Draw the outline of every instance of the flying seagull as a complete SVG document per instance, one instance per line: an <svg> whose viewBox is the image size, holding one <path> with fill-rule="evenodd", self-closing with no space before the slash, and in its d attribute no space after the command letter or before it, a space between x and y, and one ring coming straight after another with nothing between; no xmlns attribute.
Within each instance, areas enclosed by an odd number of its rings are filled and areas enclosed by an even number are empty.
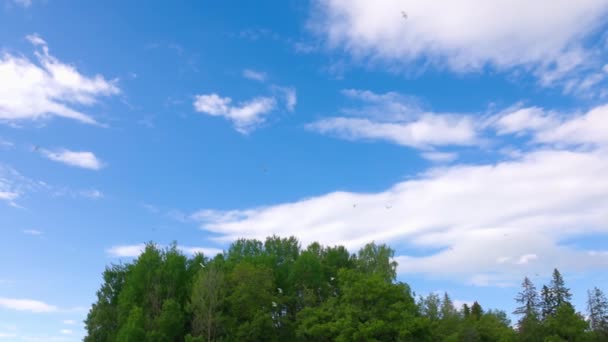
<svg viewBox="0 0 608 342"><path fill-rule="evenodd" d="M403 11L401 11L401 13L404 19L407 19L408 17L407 13L406 13Z"/></svg>

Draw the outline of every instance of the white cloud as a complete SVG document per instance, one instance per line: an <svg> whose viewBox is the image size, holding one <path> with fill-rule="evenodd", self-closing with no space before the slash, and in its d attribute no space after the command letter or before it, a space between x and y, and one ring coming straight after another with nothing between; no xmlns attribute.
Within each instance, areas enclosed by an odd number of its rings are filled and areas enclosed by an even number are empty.
<svg viewBox="0 0 608 342"><path fill-rule="evenodd" d="M76 321L72 320L63 320L63 324L70 325L75 325L76 323Z"/></svg>
<svg viewBox="0 0 608 342"><path fill-rule="evenodd" d="M277 91L282 98L283 98L284 104L287 110L291 112L294 110L297 103L297 96L295 88L291 87L286 87L274 85L270 88L273 89L276 93Z"/></svg>
<svg viewBox="0 0 608 342"><path fill-rule="evenodd" d="M48 46L44 40L36 35L31 35L26 38L41 50L36 51L37 64L22 56L16 56L9 53L3 53L0 58L0 120L11 122L22 120L31 120L54 116L72 119L89 124L97 124L97 121L90 116L78 110L75 106L89 106L95 104L98 97L114 95L120 92L114 81L109 81L100 75L89 77L82 75L73 65L65 64L49 54Z"/></svg>
<svg viewBox="0 0 608 342"><path fill-rule="evenodd" d="M535 254L524 254L526 255L522 255L517 262L518 265L523 265L527 264L532 261L538 259L538 256Z"/></svg>
<svg viewBox="0 0 608 342"><path fill-rule="evenodd" d="M425 153L421 153L421 156L426 159L433 162L440 163L445 163L453 161L457 159L459 154L455 153L443 152L423 152Z"/></svg>
<svg viewBox="0 0 608 342"><path fill-rule="evenodd" d="M43 232L38 230L32 229L26 229L28 230L23 230L23 233L27 235L39 236L43 234Z"/></svg>
<svg viewBox="0 0 608 342"><path fill-rule="evenodd" d="M382 140L405 146L420 148L427 148L431 146L460 145L472 145L477 142L475 128L472 120L467 117L427 114L415 121L403 123L393 123L376 122L366 119L338 117L323 119L308 125L308 128L323 134L331 134L345 139L354 140L363 139Z"/></svg>
<svg viewBox="0 0 608 342"><path fill-rule="evenodd" d="M400 255L397 259L400 273L419 273L431 276L456 278L478 286L509 286L517 283L522 275L557 267L567 272L608 267L608 253L575 249L560 242L583 234L608 233L608 139L603 128L608 116L605 107L598 107L586 113L559 117L557 127L533 123L530 140L541 143L530 150L495 163L463 164L436 168L397 184L383 191L374 193L335 192L285 203L242 210L217 211L203 210L193 215L193 219L200 221L203 229L219 234L218 241L228 242L241 237L262 239L273 234L299 237L304 245L313 241L329 244L343 244L350 248L356 248L369 241L386 242L394 244L411 244L411 248L438 249L435 253L425 256ZM573 143L590 143L590 148L569 150L563 147Z"/></svg>
<svg viewBox="0 0 608 342"><path fill-rule="evenodd" d="M398 0L387 0L372 2L364 0L318 0L313 7L310 27L326 40L330 48L346 51L359 60L382 61L404 68L413 63L422 60L441 67L445 66L458 72L477 71L488 65L501 69L516 67L532 68L541 79L541 83L550 83L584 64L594 56L581 43L601 26L608 11L608 3L604 0L586 0L573 2L568 0L550 1L502 0L489 2L480 0L468 0L455 2L416 0L405 2ZM407 19L403 18L402 11L407 13Z"/></svg>
<svg viewBox="0 0 608 342"><path fill-rule="evenodd" d="M82 151L72 151L65 149L54 151L42 150L42 152L48 159L66 164L72 166L88 169L94 170L98 170L102 168L103 164L92 152Z"/></svg>
<svg viewBox="0 0 608 342"><path fill-rule="evenodd" d="M546 113L542 108L536 107L527 107L508 112L502 115L499 115L497 120L494 125L496 126L498 134L519 133L523 133L527 131L545 129L553 126L557 124L557 120L553 115Z"/></svg>
<svg viewBox="0 0 608 342"><path fill-rule="evenodd" d="M342 91L344 96L361 101L363 106L344 108L339 111L348 116L340 116L321 119L307 125L307 128L322 134L334 135L341 138L351 140L381 140L405 146L422 149L429 149L434 146L456 145L463 146L473 145L479 143L477 132L478 128L471 116L457 114L425 112L418 105L416 100L393 92L378 94L367 90L347 89ZM431 158L439 155L428 154Z"/></svg>
<svg viewBox="0 0 608 342"><path fill-rule="evenodd" d="M106 251L109 256L114 257L136 257L140 255L145 249L145 244L135 244L133 245L124 245L114 246L110 248ZM202 247L184 246L178 246L178 249L184 253L189 255L193 255L198 253L202 253L208 257L212 257L217 254L222 253L222 249ZM164 246L158 246L162 248Z"/></svg>
<svg viewBox="0 0 608 342"><path fill-rule="evenodd" d="M590 145L604 144L608 143L608 105L604 105L593 108L586 113L566 116L544 111L543 109L534 107L520 109L513 112L509 112L498 115L495 119L494 125L499 134L516 133L516 134L527 133L532 134L534 142L540 143L564 145L574 145L579 144Z"/></svg>
<svg viewBox="0 0 608 342"><path fill-rule="evenodd" d="M36 313L43 313L54 312L58 311L58 308L54 306L40 301L28 299L20 299L0 297L0 307L13 310L22 311L28 311Z"/></svg>
<svg viewBox="0 0 608 342"><path fill-rule="evenodd" d="M249 69L244 69L242 75L243 73L243 77L260 82L265 82L268 76L265 72L262 72Z"/></svg>
<svg viewBox="0 0 608 342"><path fill-rule="evenodd" d="M70 329L62 329L61 328L60 333L65 335L69 335L73 334L73 331Z"/></svg>
<svg viewBox="0 0 608 342"><path fill-rule="evenodd" d="M232 105L232 99L228 97L222 97L214 93L203 95L197 95L194 102L194 107L196 111L213 116L221 116L231 121L238 132L245 134L255 129L258 125L262 124L265 120L264 116L274 110L276 106L276 99L269 97L256 97L249 101L241 103L235 106Z"/></svg>
<svg viewBox="0 0 608 342"><path fill-rule="evenodd" d="M12 333L0 332L0 339L8 339L17 337L18 336L14 333Z"/></svg>

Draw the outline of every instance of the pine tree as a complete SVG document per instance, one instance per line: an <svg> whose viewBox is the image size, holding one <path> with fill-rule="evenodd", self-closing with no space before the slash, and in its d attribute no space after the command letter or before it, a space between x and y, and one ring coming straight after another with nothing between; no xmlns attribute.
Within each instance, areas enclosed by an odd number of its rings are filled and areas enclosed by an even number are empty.
<svg viewBox="0 0 608 342"><path fill-rule="evenodd" d="M565 283L560 273L557 269L554 269L553 274L552 280L550 285L550 289L553 295L553 312L562 304L570 302L572 296L569 289L565 287Z"/></svg>
<svg viewBox="0 0 608 342"><path fill-rule="evenodd" d="M479 320L483 315L483 310L480 304L476 301L475 301L471 308L471 315L475 320Z"/></svg>
<svg viewBox="0 0 608 342"><path fill-rule="evenodd" d="M471 313L471 311L468 305L468 304L465 303L463 306L463 315L465 319L469 317Z"/></svg>
<svg viewBox="0 0 608 342"><path fill-rule="evenodd" d="M537 292L535 287L531 280L527 277L525 277L522 286L522 291L518 293L517 297L515 299L517 303L522 304L512 313L519 315L523 315L523 318L527 318L538 315L538 309L539 304Z"/></svg>
<svg viewBox="0 0 608 342"><path fill-rule="evenodd" d="M591 329L599 333L608 334L608 300L604 294L599 288L595 287L594 289L588 291L588 303L587 301L588 309L589 321Z"/></svg>
<svg viewBox="0 0 608 342"><path fill-rule="evenodd" d="M547 285L543 285L541 292L541 300L540 305L541 311L541 315L542 321L546 319L554 313L554 298L553 294L551 290Z"/></svg>

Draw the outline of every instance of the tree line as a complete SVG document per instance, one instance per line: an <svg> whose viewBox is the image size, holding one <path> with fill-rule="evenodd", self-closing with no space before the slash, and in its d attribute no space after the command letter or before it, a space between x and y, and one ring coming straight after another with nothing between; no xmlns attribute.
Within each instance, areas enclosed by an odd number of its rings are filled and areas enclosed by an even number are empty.
<svg viewBox="0 0 608 342"><path fill-rule="evenodd" d="M303 250L295 237L281 238L274 236L263 241L248 239L237 240L226 251L210 258L200 253L188 259L175 245L162 249L149 242L142 254L131 263L109 265L103 273L103 283L85 321L87 335L83 341L184 341L191 342L214 341L538 341L608 341L608 302L602 291L596 288L588 292L588 318L577 312L571 303L571 294L558 270L554 270L551 282L538 291L528 277L523 280L521 292L516 295L518 321L512 324L505 311L485 309L477 302L456 308L448 294L417 296L406 283L396 281L396 264L393 260L394 251L386 245L368 244L352 255L344 246L327 247L314 242Z"/></svg>

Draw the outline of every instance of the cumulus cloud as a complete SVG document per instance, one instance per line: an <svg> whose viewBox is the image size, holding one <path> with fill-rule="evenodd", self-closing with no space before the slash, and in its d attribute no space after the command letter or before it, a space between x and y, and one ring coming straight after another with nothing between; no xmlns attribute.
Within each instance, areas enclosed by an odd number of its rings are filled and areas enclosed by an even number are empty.
<svg viewBox="0 0 608 342"><path fill-rule="evenodd" d="M103 167L103 163L96 157L94 153L86 151L73 151L65 149L54 151L42 150L43 155L47 157L48 159L66 164L67 165L93 170L98 170Z"/></svg>
<svg viewBox="0 0 608 342"><path fill-rule="evenodd" d="M424 112L412 100L394 92L379 94L366 90L347 89L342 92L346 96L360 101L364 104L359 107L341 109L342 113L349 116L338 116L321 119L307 125L308 129L324 134L332 135L349 140L380 140L415 148L428 149L434 146L457 145L464 146L478 144L477 128L472 117L465 115Z"/></svg>
<svg viewBox="0 0 608 342"><path fill-rule="evenodd" d="M194 107L196 111L213 116L221 116L231 121L238 132L245 134L249 133L266 120L264 117L276 108L276 100L271 97L257 97L237 105L232 105L232 99L228 97L222 97L217 94L213 94L197 95L194 102Z"/></svg>
<svg viewBox="0 0 608 342"><path fill-rule="evenodd" d="M398 0L386 0L375 2L363 0L348 1L342 0L317 0L314 4L309 26L325 40L330 48L344 50L359 60L381 61L403 68L420 60L459 72L478 71L489 65L501 70L517 67L533 70L538 76L541 83L548 84L564 77L593 59L595 52L582 45L592 35L604 24L608 8L608 2L600 0L569 1L565 0L549 1L504 0L488 2L480 0L469 0L450 3L436 0L415 0L405 3ZM407 19L403 18L402 11L407 13Z"/></svg>
<svg viewBox="0 0 608 342"><path fill-rule="evenodd" d="M35 313L43 313L54 312L59 311L57 307L40 301L28 299L18 299L12 298L0 297L0 307L13 310L20 311L29 311Z"/></svg>
<svg viewBox="0 0 608 342"><path fill-rule="evenodd" d="M89 124L97 124L96 120L91 116L80 111L77 107L90 106L96 103L99 97L119 94L119 89L114 81L110 81L99 75L89 77L82 74L73 66L62 62L50 55L47 43L39 35L31 35L26 38L39 49L35 52L36 61L4 52L0 57L0 121L12 122L24 120L32 120L55 116L72 119Z"/></svg>
<svg viewBox="0 0 608 342"><path fill-rule="evenodd" d="M122 245L114 246L106 250L107 254L112 257L138 257L145 249L145 244L135 244L133 245ZM214 248L186 246L178 246L178 249L184 253L189 255L193 255L198 253L202 253L206 256L211 257L223 252L221 249ZM164 246L158 246L162 248Z"/></svg>
<svg viewBox="0 0 608 342"><path fill-rule="evenodd" d="M608 111L600 106L586 113L560 117L556 126L542 124L524 125L519 129L531 129L530 140L541 144L510 159L484 164L460 164L435 168L376 193L335 192L291 202L241 210L217 211L206 209L194 214L193 219L200 221L203 229L219 234L218 241L228 242L241 237L262 239L273 234L283 236L296 235L305 244L316 241L328 244L343 244L352 249L370 241L407 244L413 249L434 250L429 256L401 255L397 257L400 273L417 273L431 276L456 278L478 286L509 286L517 283L522 275L557 267L567 272L608 267L608 252L575 249L564 244L565 240L581 235L608 232L608 155L606 135L601 133L608 118ZM563 144L594 142L587 149L563 148Z"/></svg>
<svg viewBox="0 0 608 342"><path fill-rule="evenodd" d="M245 69L242 74L244 75L242 76L248 79L253 80L260 82L265 82L268 76L265 72L257 71L250 69Z"/></svg>

